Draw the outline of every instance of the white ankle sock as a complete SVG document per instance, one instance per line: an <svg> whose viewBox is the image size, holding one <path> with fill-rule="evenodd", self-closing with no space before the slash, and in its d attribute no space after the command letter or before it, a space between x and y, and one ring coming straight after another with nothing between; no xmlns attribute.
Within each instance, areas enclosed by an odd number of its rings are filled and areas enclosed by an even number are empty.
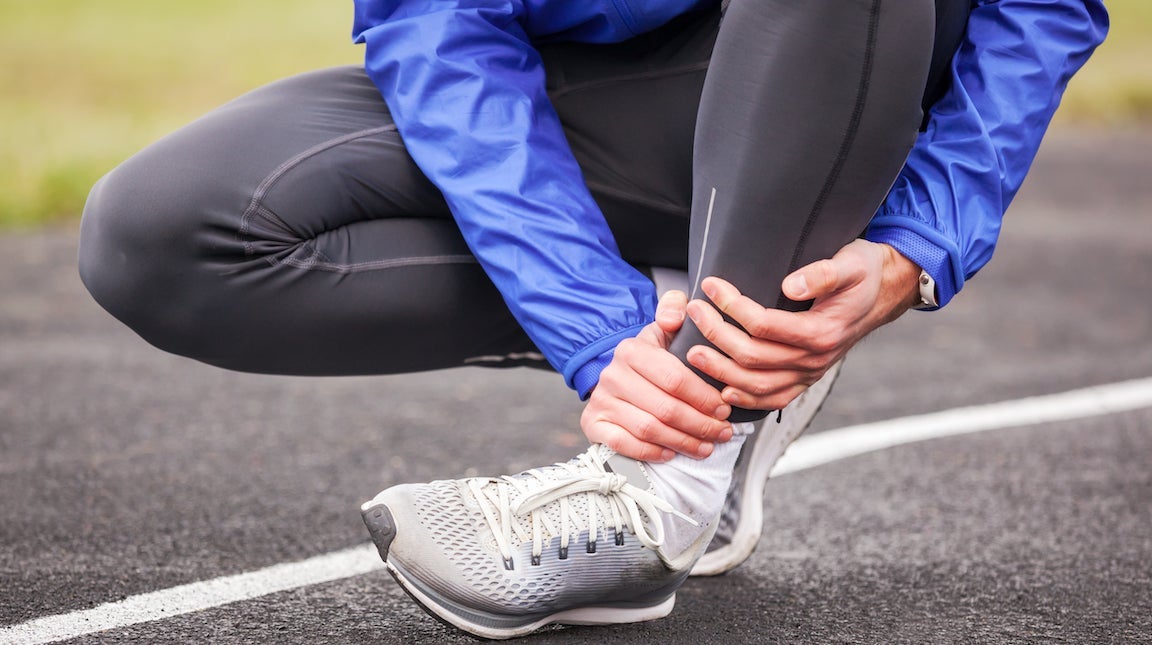
<svg viewBox="0 0 1152 645"><path fill-rule="evenodd" d="M657 494L681 512L693 518L700 526L695 526L675 516L664 514L665 552L675 557L694 543L707 526L715 520L723 505L737 458L745 438L755 430L754 423L735 423L733 427L733 438L725 443L717 443L712 454L701 461L679 454L666 463L646 463L648 474Z"/></svg>

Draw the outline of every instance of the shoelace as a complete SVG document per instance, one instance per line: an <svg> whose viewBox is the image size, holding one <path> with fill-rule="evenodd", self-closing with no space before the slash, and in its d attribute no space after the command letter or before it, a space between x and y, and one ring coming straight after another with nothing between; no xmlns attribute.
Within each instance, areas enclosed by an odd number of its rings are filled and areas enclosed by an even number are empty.
<svg viewBox="0 0 1152 645"><path fill-rule="evenodd" d="M664 534L660 513L672 514L698 526L696 521L675 509L665 500L628 482L625 476L606 470L603 465L609 455L603 447L595 446L572 461L527 471L521 475L487 479L471 479L468 483L494 536L506 569L513 570L512 533L522 542L532 539L531 563L540 565L543 548L543 535L546 530L550 536L560 535L560 559L566 559L574 527L576 535L585 527L588 531L587 552L594 552L600 517L611 518L616 545L624 545L624 528L632 532L642 545L655 549L663 544ZM569 498L583 494L587 495L587 523L583 525ZM559 503L559 528L547 514L546 506ZM530 514L531 528L530 537L516 519ZM652 531L645 525L641 512L650 519ZM567 475L558 477L557 468Z"/></svg>

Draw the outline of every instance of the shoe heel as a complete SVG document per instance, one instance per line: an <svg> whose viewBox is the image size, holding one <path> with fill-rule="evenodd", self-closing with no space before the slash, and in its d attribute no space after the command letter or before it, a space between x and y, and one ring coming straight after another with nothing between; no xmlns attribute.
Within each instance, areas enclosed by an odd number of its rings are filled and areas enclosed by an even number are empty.
<svg viewBox="0 0 1152 645"><path fill-rule="evenodd" d="M362 510L362 516L366 526L382 560L387 561L390 546L396 535L396 526L392 515L387 506L377 505Z"/></svg>

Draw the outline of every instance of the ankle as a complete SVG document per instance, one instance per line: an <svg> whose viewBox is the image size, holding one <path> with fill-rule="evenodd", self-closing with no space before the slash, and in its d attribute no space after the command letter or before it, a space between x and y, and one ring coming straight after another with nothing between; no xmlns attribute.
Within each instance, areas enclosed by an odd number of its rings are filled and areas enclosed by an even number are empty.
<svg viewBox="0 0 1152 645"><path fill-rule="evenodd" d="M696 542L700 535L711 527L722 509L729 486L734 466L745 439L746 434L735 434L730 441L716 445L715 449L709 457L700 460L680 455L667 462L647 465L649 478L657 495L697 522L695 526L679 518L669 516L664 518L665 540L665 551L670 554L679 554Z"/></svg>

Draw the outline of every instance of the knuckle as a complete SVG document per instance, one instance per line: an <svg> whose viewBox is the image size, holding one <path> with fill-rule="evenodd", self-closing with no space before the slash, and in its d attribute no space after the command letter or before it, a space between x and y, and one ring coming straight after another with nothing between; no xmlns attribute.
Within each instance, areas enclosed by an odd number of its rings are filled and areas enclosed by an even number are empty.
<svg viewBox="0 0 1152 645"><path fill-rule="evenodd" d="M628 338L617 344L615 351L621 358L626 359L634 357L637 349L638 341L634 338Z"/></svg>
<svg viewBox="0 0 1152 645"><path fill-rule="evenodd" d="M775 389L770 381L766 379L758 379L752 383L749 393L757 397L763 397L771 394Z"/></svg>
<svg viewBox="0 0 1152 645"><path fill-rule="evenodd" d="M758 359L754 351L746 347L741 347L731 353L730 357L738 364L745 367L757 367Z"/></svg>
<svg viewBox="0 0 1152 645"><path fill-rule="evenodd" d="M705 427L702 438L709 441L717 441L723 433L728 424L716 421L718 422L709 422Z"/></svg>
<svg viewBox="0 0 1152 645"><path fill-rule="evenodd" d="M833 283L836 281L837 273L835 264L829 259L820 260L816 265L816 269L820 274L822 280L827 284Z"/></svg>
<svg viewBox="0 0 1152 645"><path fill-rule="evenodd" d="M729 375L730 371L725 361L717 360L713 357L709 356L703 363L707 368L707 374L717 380L726 383L729 381Z"/></svg>
<svg viewBox="0 0 1152 645"><path fill-rule="evenodd" d="M746 331L751 335L758 338L763 338L768 336L772 331L769 325L761 318L757 317L749 321L745 326Z"/></svg>
<svg viewBox="0 0 1152 645"><path fill-rule="evenodd" d="M646 441L651 441L657 433L657 422L655 418L650 416L645 415L636 423L633 429L633 435L637 438Z"/></svg>
<svg viewBox="0 0 1152 645"><path fill-rule="evenodd" d="M825 370L828 362L826 358L818 354L804 354L797 362L798 366L803 370L808 372Z"/></svg>
<svg viewBox="0 0 1152 645"><path fill-rule="evenodd" d="M842 339L840 332L838 330L826 328L818 331L812 341L813 349L820 353L828 353L833 351L839 346Z"/></svg>
<svg viewBox="0 0 1152 645"><path fill-rule="evenodd" d="M649 444L645 444L638 450L638 454L634 457L642 461L654 461L660 456L661 448Z"/></svg>
<svg viewBox="0 0 1152 645"><path fill-rule="evenodd" d="M668 370L662 377L661 387L667 392L674 393L680 391L685 382L685 375L680 370Z"/></svg>
<svg viewBox="0 0 1152 645"><path fill-rule="evenodd" d="M622 376L619 369L615 369L611 364L601 372L597 387L593 392L594 395L597 391L603 391L602 387L611 390L616 390L620 384Z"/></svg>
<svg viewBox="0 0 1152 645"><path fill-rule="evenodd" d="M687 435L680 435L675 442L674 448L679 452L686 453L694 453L699 449L700 443L698 440Z"/></svg>
<svg viewBox="0 0 1152 645"><path fill-rule="evenodd" d="M656 418L665 423L671 423L676 417L676 407L675 402L669 399L661 399L654 407L653 413Z"/></svg>

